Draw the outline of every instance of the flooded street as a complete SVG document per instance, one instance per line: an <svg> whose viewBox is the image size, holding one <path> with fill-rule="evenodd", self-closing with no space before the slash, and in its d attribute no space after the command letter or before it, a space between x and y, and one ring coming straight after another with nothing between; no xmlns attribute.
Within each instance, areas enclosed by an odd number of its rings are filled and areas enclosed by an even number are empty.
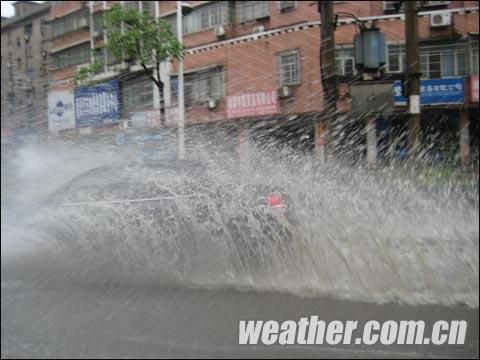
<svg viewBox="0 0 480 360"><path fill-rule="evenodd" d="M202 166L188 164L179 169L160 164L150 166L128 161L100 143L88 143L72 151L69 142L25 146L10 156L2 168L2 357L156 357L241 357L422 356L474 357L478 350L478 194L455 185L427 188L393 168L375 171L345 166L323 166L314 171L311 158L291 153L272 156L259 149L249 154L250 162L237 164L225 152L219 157L199 139L195 160ZM238 344L238 322L246 319L284 321L314 314L325 320L423 320L429 327L437 320L468 320L465 345L383 345L247 346ZM288 217L274 213L259 217L255 199L248 195L267 189L288 198ZM40 156L48 161L35 161Z"/></svg>

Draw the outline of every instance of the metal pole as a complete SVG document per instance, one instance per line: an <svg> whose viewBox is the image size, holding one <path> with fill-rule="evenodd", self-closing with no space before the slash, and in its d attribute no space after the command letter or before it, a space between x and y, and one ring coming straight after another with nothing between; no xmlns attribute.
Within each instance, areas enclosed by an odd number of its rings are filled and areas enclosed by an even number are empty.
<svg viewBox="0 0 480 360"><path fill-rule="evenodd" d="M408 104L409 124L408 138L409 156L412 159L416 159L417 154L419 153L421 132L420 89L420 70L419 53L418 40L417 1L405 1L405 35L406 39L407 83Z"/></svg>
<svg viewBox="0 0 480 360"><path fill-rule="evenodd" d="M184 96L184 79L183 75L184 67L183 59L181 57L178 64L178 159L185 159L185 135L184 131L185 125L185 119ZM183 42L183 38L182 34L183 30L182 21L182 2L177 0L177 34L178 40L181 44Z"/></svg>

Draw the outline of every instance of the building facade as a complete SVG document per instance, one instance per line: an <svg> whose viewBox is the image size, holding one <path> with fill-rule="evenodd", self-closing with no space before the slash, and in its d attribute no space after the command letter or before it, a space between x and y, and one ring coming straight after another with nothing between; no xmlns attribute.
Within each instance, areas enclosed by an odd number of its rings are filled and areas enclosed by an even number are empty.
<svg viewBox="0 0 480 360"><path fill-rule="evenodd" d="M320 65L320 16L316 2L294 1L189 1L194 10L183 19L183 38L186 49L185 65L186 126L206 124L241 124L239 136L255 139L267 133L282 139L293 136L294 143L304 148L312 148L314 144L313 124L321 117L323 105ZM419 25L420 53L422 79L436 81L453 78L463 78L464 101L454 104L423 104L424 142L434 142L441 145L448 136L458 140L460 124L468 123L469 141L478 148L478 104L471 95L478 69L478 1L427 1L419 3ZM52 64L51 91L71 91L74 87L72 79L79 67L96 59L103 64L98 79L120 78L121 104L121 119L127 121L133 126L141 119L155 118L160 102L155 87L135 64L116 63L112 56L99 48L108 39L108 34L100 27L101 14L117 1L62 1L53 3L50 13L50 24L52 28ZM335 59L339 92L337 121L340 138L347 138L349 132L364 135L355 129L364 125L362 117L353 115L350 91L351 85L363 81L356 71L353 50L353 38L359 27L350 19L340 13L350 13L365 21L374 21L386 37L387 50L383 79L387 81L401 80L405 69L405 22L403 9L395 7L395 2L383 1L334 1L334 12L340 14L335 33ZM176 61L163 63L161 73L166 87L164 103L167 115L167 125L175 125L177 96ZM122 6L131 6L141 10L146 10L170 23L176 32L176 1L121 1ZM405 124L405 106L397 104L394 115L384 116L391 138L400 138Z"/></svg>
<svg viewBox="0 0 480 360"><path fill-rule="evenodd" d="M47 125L47 105L45 100L48 94L48 53L49 49L48 38L48 29L46 23L50 10L50 3L39 4L27 1L19 1L14 4L15 12L14 17L2 19L1 32L2 47L1 52L1 78L2 82L1 101L2 110L1 115L2 130L25 129L44 129Z"/></svg>

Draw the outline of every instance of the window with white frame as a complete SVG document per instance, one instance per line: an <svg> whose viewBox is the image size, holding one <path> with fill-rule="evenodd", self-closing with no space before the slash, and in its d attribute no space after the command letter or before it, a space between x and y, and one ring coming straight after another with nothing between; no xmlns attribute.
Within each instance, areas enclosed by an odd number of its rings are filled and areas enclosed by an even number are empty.
<svg viewBox="0 0 480 360"><path fill-rule="evenodd" d="M245 22L270 16L269 15L269 1L237 1L237 9L238 21L242 23Z"/></svg>
<svg viewBox="0 0 480 360"><path fill-rule="evenodd" d="M467 48L466 44L444 44L446 45L424 46L420 47L420 70L423 78L436 78L460 76L465 76L467 73L467 61L466 56L467 52Z"/></svg>
<svg viewBox="0 0 480 360"><path fill-rule="evenodd" d="M342 76L352 76L356 74L355 64L354 57L354 48L336 48L335 51L335 56L336 74Z"/></svg>
<svg viewBox="0 0 480 360"><path fill-rule="evenodd" d="M387 61L387 73L396 73L403 72L405 67L406 62L405 45L397 45L389 44L387 48L387 54L388 52Z"/></svg>
<svg viewBox="0 0 480 360"><path fill-rule="evenodd" d="M193 33L223 25L229 23L229 5L228 1L221 1L217 2L213 2L203 6L194 9L190 14L186 16L183 22L183 30L185 34ZM176 26L175 21L177 17L168 18L174 28Z"/></svg>
<svg viewBox="0 0 480 360"><path fill-rule="evenodd" d="M224 76L222 67L217 67L215 68L203 71L185 74L184 83L184 88L185 104L188 106L195 104L202 104L206 102L210 99L218 100L224 97ZM173 101L177 101L178 91L178 83L177 76L171 76L171 92Z"/></svg>
<svg viewBox="0 0 480 360"><path fill-rule="evenodd" d="M291 51L284 52L277 55L277 61L279 85L281 86L288 85L294 85L300 83L300 73L299 54L299 50L289 50Z"/></svg>

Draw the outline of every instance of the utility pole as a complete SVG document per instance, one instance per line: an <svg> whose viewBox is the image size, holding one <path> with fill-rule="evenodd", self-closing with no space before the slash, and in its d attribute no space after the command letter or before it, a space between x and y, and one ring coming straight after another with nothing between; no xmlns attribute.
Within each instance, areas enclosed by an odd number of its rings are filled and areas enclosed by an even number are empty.
<svg viewBox="0 0 480 360"><path fill-rule="evenodd" d="M337 90L335 72L335 63L334 20L333 1L318 1L318 10L321 15L320 61L321 76L323 91L323 103L324 109L323 116L319 123L315 123L315 149L321 163L325 163L325 140L328 135L332 121L336 111Z"/></svg>
<svg viewBox="0 0 480 360"><path fill-rule="evenodd" d="M406 86L408 98L408 152L410 159L416 159L420 149L421 127L420 94L420 68L419 55L418 38L417 1L405 1L405 27L406 49L406 60L407 64L406 73Z"/></svg>
<svg viewBox="0 0 480 360"><path fill-rule="evenodd" d="M185 117L184 94L184 65L183 58L180 58L178 64L178 159L183 160L185 156ZM183 40L183 28L182 15L183 17L182 8L182 1L177 1L177 34L178 40L181 44Z"/></svg>

